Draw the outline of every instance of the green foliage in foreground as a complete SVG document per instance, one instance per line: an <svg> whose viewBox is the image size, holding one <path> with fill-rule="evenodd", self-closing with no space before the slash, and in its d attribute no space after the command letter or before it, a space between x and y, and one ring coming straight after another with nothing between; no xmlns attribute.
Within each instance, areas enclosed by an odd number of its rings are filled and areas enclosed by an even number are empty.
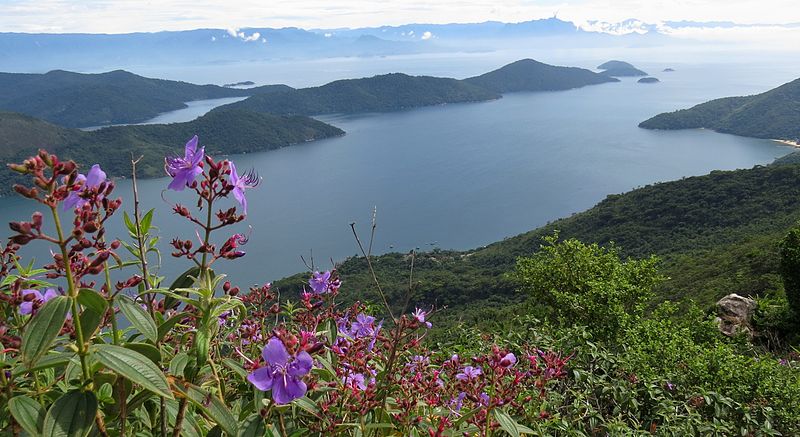
<svg viewBox="0 0 800 437"><path fill-rule="evenodd" d="M800 228L792 228L780 243L780 270L784 285L785 294L790 308L800 315Z"/></svg>
<svg viewBox="0 0 800 437"><path fill-rule="evenodd" d="M131 156L143 158L137 168L140 177L164 176L163 163L164 156L183 153L184 143L196 134L201 137L208 153L216 155L241 154L275 149L293 144L342 135L343 131L331 125L304 116L282 116L229 109L212 111L204 116L189 122L164 125L139 125L111 127L89 132L63 128L24 115L0 112L0 152L3 163L20 162L41 147L45 147L68 159L72 159L85 167L98 162L110 176L130 176ZM0 194L8 194L13 184L21 179L4 166L0 170Z"/></svg>
<svg viewBox="0 0 800 437"><path fill-rule="evenodd" d="M800 90L800 78L759 95L716 99L690 108L668 113L663 113L640 123L640 127L650 129L678 129L707 128L721 132L744 136L769 139L780 139L796 141L800 138Z"/></svg>
<svg viewBox="0 0 800 437"><path fill-rule="evenodd" d="M642 260L621 260L617 248L602 248L596 244L587 245L573 239L558 243L558 234L545 238L540 252L530 257L522 257L517 262L515 276L523 291L530 293L537 302L550 308L562 324L587 326L597 338L614 339L641 317L644 311L645 305L652 296L652 288L664 279L657 274L656 264L658 260L654 257Z"/></svg>

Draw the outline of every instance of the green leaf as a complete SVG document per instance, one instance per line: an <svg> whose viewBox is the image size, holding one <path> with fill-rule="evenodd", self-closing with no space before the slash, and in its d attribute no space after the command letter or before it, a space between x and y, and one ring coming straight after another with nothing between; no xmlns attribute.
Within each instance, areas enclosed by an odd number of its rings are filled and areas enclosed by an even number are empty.
<svg viewBox="0 0 800 437"><path fill-rule="evenodd" d="M292 403L307 412L317 417L319 411L318 407L313 401L306 397L295 399Z"/></svg>
<svg viewBox="0 0 800 437"><path fill-rule="evenodd" d="M104 297L102 296L94 290L87 288L82 288L79 292L78 297L78 301L82 306L93 309L99 313L104 313L106 310L108 304Z"/></svg>
<svg viewBox="0 0 800 437"><path fill-rule="evenodd" d="M246 379L248 372L237 362L229 358L222 359L223 366L224 365L233 371L243 379Z"/></svg>
<svg viewBox="0 0 800 437"><path fill-rule="evenodd" d="M193 286L196 279L200 274L200 267L192 267L177 277L174 282L170 285L169 289L173 290L181 288L188 288ZM177 303L175 299L170 296L166 296L164 300L164 305L165 309L170 309Z"/></svg>
<svg viewBox="0 0 800 437"><path fill-rule="evenodd" d="M136 228L133 222L126 211L123 211L123 217L124 223L127 229L132 236L136 236Z"/></svg>
<svg viewBox="0 0 800 437"><path fill-rule="evenodd" d="M42 435L49 437L83 437L87 435L91 429L94 421L98 405L95 395L91 392L72 391L65 394L55 401L46 415L44 421Z"/></svg>
<svg viewBox="0 0 800 437"><path fill-rule="evenodd" d="M237 437L263 437L266 432L266 427L263 418L258 414L252 414L245 419L242 424Z"/></svg>
<svg viewBox="0 0 800 437"><path fill-rule="evenodd" d="M186 367L190 360L190 358L188 354L184 352L179 352L181 353L176 354L169 364L169 374L180 377L184 377L184 371Z"/></svg>
<svg viewBox="0 0 800 437"><path fill-rule="evenodd" d="M501 428L514 437L519 437L521 433L533 434L533 431L526 427L516 422L506 411L499 409L495 409L492 411L495 418L498 422L500 424Z"/></svg>
<svg viewBox="0 0 800 437"><path fill-rule="evenodd" d="M154 209L150 209L142 218L140 221L141 228L141 234L143 235L148 233L149 232L154 212Z"/></svg>
<svg viewBox="0 0 800 437"><path fill-rule="evenodd" d="M117 301L120 309L123 314L138 331L146 338L155 343L158 339L158 330L155 323L148 313L142 307L127 296L119 296Z"/></svg>
<svg viewBox="0 0 800 437"><path fill-rule="evenodd" d="M199 387L190 384L185 392L189 400L202 410L224 430L228 435L233 436L237 435L238 426L237 421L231 412L223 402L217 397Z"/></svg>
<svg viewBox="0 0 800 437"><path fill-rule="evenodd" d="M162 355L158 348L148 343L133 342L124 344L125 348L135 351L145 356L149 359L156 364L160 364L162 359Z"/></svg>
<svg viewBox="0 0 800 437"><path fill-rule="evenodd" d="M71 352L63 352L59 353L48 354L40 358L35 365L30 367L20 366L15 367L13 371L13 376L18 376L30 371L35 371L55 367L67 365L75 354Z"/></svg>
<svg viewBox="0 0 800 437"><path fill-rule="evenodd" d="M172 330L175 325L183 319L187 317L188 313L182 312L171 317L158 326L158 336L157 340L160 341Z"/></svg>
<svg viewBox="0 0 800 437"><path fill-rule="evenodd" d="M44 304L32 318L28 324L23 334L20 352L24 362L29 368L33 366L40 357L48 351L52 349L52 343L60 332L64 324L70 305L70 298L63 296L57 296Z"/></svg>
<svg viewBox="0 0 800 437"><path fill-rule="evenodd" d="M173 396L170 390L169 385L162 371L153 362L143 355L137 352L119 346L111 345L95 345L92 349L95 357L98 361L113 371L123 376L133 382L161 396L171 399Z"/></svg>
<svg viewBox="0 0 800 437"><path fill-rule="evenodd" d="M36 436L40 435L46 412L38 403L29 397L22 395L13 398L9 400L8 405L10 411L15 420L19 423L26 432L32 436Z"/></svg>

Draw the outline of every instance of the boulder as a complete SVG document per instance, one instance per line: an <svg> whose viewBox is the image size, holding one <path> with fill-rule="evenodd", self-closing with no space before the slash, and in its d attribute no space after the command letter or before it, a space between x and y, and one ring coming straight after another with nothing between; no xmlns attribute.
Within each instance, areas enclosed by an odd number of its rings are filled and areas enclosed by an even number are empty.
<svg viewBox="0 0 800 437"><path fill-rule="evenodd" d="M724 297L717 302L717 309L718 317L715 319L721 332L725 335L730 336L743 332L752 337L752 329L751 322L756 303L753 299L733 293Z"/></svg>

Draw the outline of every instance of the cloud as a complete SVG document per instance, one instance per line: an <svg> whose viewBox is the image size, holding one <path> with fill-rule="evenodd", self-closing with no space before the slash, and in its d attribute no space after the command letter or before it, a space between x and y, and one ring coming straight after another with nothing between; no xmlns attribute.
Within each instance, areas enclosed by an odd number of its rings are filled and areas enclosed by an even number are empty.
<svg viewBox="0 0 800 437"><path fill-rule="evenodd" d="M429 31L425 31L421 37L422 40L428 40L432 38L433 36L433 34Z"/></svg>
<svg viewBox="0 0 800 437"><path fill-rule="evenodd" d="M477 22L489 20L512 22L551 17L557 12L560 19L584 23L592 20L617 24L632 17L649 23L673 20L715 21L728 20L743 23L781 23L800 22L800 8L795 0L762 0L756 3L751 0L438 0L320 0L230 0L224 4L218 0L161 0L157 1L123 0L0 0L0 32L71 32L118 33L207 28L224 29L229 26L235 29L273 27L324 28L359 27L421 23ZM253 37L237 31L231 37L243 39Z"/></svg>
<svg viewBox="0 0 800 437"><path fill-rule="evenodd" d="M227 28L226 33L232 37L240 39L245 42L252 42L257 41L261 38L261 34L259 32L255 32L249 36L235 28ZM266 40L262 41L266 43Z"/></svg>

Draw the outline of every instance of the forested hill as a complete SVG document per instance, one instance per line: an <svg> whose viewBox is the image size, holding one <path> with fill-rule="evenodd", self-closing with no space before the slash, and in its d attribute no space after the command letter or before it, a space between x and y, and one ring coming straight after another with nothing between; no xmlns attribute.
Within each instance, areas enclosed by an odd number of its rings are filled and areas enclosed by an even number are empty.
<svg viewBox="0 0 800 437"><path fill-rule="evenodd" d="M640 127L650 129L679 129L706 128L721 132L750 137L796 141L800 140L800 78L761 94L751 96L722 98L703 103L691 108L668 113L662 113L639 124Z"/></svg>
<svg viewBox="0 0 800 437"><path fill-rule="evenodd" d="M498 93L456 79L421 76L411 76L399 73L393 73L366 78L342 80L335 81L322 86L294 90L285 92L253 96L243 101L225 106L236 108L280 114L301 114L310 115L336 113L384 112L426 106L453 103L485 101L500 98Z"/></svg>
<svg viewBox="0 0 800 437"><path fill-rule="evenodd" d="M543 237L559 230L561 238L573 238L607 245L614 241L628 256L643 257L655 254L663 258L664 273L671 278L659 290L658 299L689 297L707 305L724 295L734 292L749 295L780 287L777 273L778 263L776 243L800 217L800 198L796 195L800 182L800 165L783 165L732 171L715 171L708 175L648 186L620 195L612 195L587 211L520 235L471 251L437 251L417 255L414 264L412 305L448 306L449 317L478 321L490 318L491 311L507 311L510 303L519 298L514 285L505 275L512 270L517 257L537 251ZM403 302L408 287L411 256L394 253L376 257L373 262L383 287L393 302ZM351 258L341 265L340 270L349 290L359 290L358 294L349 297L379 301L363 258ZM306 278L305 273L276 283L282 287L292 290Z"/></svg>
<svg viewBox="0 0 800 437"><path fill-rule="evenodd" d="M226 88L214 85L197 85L185 82L147 78L121 70L97 74L84 74L58 70L42 74L0 73L0 110L12 111L29 115L66 127L83 127L109 124L136 123L152 118L160 113L186 107L185 102L195 100L242 96L290 90L286 85L271 85L247 89Z"/></svg>
<svg viewBox="0 0 800 437"><path fill-rule="evenodd" d="M532 59L523 59L482 75L465 79L465 81L500 93L526 91L553 91L577 88L585 86L619 81L618 79L593 72L582 68L554 66L539 62Z"/></svg>
<svg viewBox="0 0 800 437"><path fill-rule="evenodd" d="M311 115L335 113L385 112L441 104L483 101L500 98L502 93L520 91L553 91L618 81L617 79L579 68L553 66L525 58L483 75L461 80L423 76L412 76L396 73L364 78L335 81L319 87L299 89L266 95L257 95L227 106L270 113Z"/></svg>
<svg viewBox="0 0 800 437"><path fill-rule="evenodd" d="M342 135L343 131L335 127L304 116L284 116L236 110L221 110L212 112L191 122L162 125L139 125L111 127L88 132L64 128L27 116L13 113L0 112L0 157L3 163L18 162L30 155L35 154L38 148L44 148L59 155L62 159L73 159L85 167L96 162L111 176L129 176L131 156L144 156L138 167L140 177L151 177L164 175L163 158L171 154L182 154L184 144L195 134L199 136L208 153L214 155L234 154L270 150L302 142ZM3 166L0 171L0 194L9 194L16 175Z"/></svg>

